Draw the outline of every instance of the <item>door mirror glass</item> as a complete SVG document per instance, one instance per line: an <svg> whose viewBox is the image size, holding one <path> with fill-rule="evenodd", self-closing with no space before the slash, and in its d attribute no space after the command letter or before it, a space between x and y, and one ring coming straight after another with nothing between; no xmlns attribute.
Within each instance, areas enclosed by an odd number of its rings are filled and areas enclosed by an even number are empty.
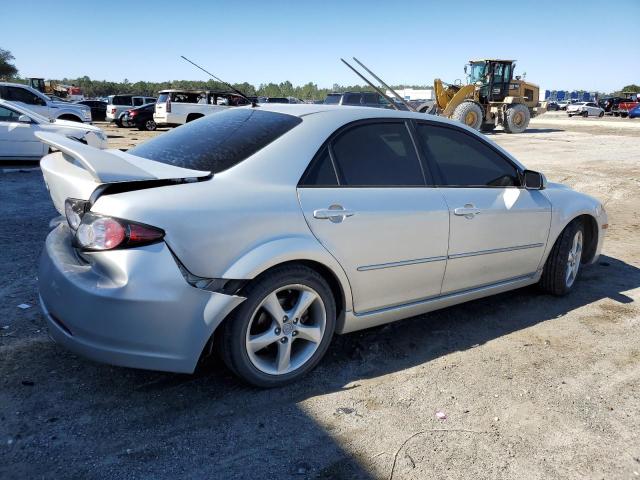
<svg viewBox="0 0 640 480"><path fill-rule="evenodd" d="M535 171L529 170L525 170L523 173L523 185L526 189L535 190L543 190L546 186L546 179L543 174Z"/></svg>
<svg viewBox="0 0 640 480"><path fill-rule="evenodd" d="M18 117L18 122L23 123L30 123L32 122L30 117L27 115L23 114Z"/></svg>

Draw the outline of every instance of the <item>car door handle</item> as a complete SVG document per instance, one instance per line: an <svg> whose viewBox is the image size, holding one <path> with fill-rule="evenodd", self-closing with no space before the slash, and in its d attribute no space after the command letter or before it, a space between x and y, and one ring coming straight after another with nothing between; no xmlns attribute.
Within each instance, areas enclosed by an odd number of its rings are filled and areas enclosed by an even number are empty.
<svg viewBox="0 0 640 480"><path fill-rule="evenodd" d="M477 208L472 204L465 204L465 207L459 207L454 209L454 214L458 216L464 216L469 219L481 213L481 210Z"/></svg>
<svg viewBox="0 0 640 480"><path fill-rule="evenodd" d="M342 206L338 205L333 205L326 209L322 209L314 210L313 213L314 218L319 219L328 219L333 222L336 223L342 222L345 218L353 216L355 212L349 210L345 210Z"/></svg>

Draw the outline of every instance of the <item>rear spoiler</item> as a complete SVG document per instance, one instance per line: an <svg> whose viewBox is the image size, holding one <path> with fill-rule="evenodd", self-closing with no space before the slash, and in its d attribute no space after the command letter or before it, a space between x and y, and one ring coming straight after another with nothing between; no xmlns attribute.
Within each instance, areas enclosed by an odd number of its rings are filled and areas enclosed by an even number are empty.
<svg viewBox="0 0 640 480"><path fill-rule="evenodd" d="M135 156L116 150L101 150L87 145L59 134L48 132L35 132L36 137L45 143L61 151L67 160L77 164L87 171L98 183L108 183L185 178L196 178L210 176L212 172L187 169Z"/></svg>

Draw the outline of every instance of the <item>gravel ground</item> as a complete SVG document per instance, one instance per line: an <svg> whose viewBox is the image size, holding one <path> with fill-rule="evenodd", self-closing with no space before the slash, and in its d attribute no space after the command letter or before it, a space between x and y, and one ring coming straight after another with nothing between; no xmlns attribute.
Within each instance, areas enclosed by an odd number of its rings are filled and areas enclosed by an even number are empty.
<svg viewBox="0 0 640 480"><path fill-rule="evenodd" d="M604 201L612 224L599 263L583 271L575 291L564 299L543 295L531 287L362 332L337 337L321 365L302 382L279 390L263 391L243 386L221 365L214 363L189 376L127 369L97 364L74 355L50 341L37 306L36 263L54 211L38 170L18 171L5 169L0 178L0 390L0 478L31 479L245 478L360 479L628 479L640 477L640 307L640 213L640 120L566 118L565 114L547 114L533 121L529 132L517 136L497 132L490 136L533 169L543 170L551 181L561 181ZM126 148L155 134L108 127L112 147Z"/></svg>

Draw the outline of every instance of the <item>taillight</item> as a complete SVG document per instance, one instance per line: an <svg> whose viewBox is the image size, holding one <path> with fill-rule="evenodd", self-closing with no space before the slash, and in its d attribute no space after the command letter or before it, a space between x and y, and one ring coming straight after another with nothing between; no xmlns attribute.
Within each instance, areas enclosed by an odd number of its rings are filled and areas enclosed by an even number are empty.
<svg viewBox="0 0 640 480"><path fill-rule="evenodd" d="M95 214L87 211L82 217L81 222L76 231L75 240L76 246L88 251L100 251L136 247L146 245L160 241L164 236L164 231L160 229L147 225L118 218Z"/></svg>
<svg viewBox="0 0 640 480"><path fill-rule="evenodd" d="M111 114L114 115L116 114L117 108L112 108L111 110Z"/></svg>
<svg viewBox="0 0 640 480"><path fill-rule="evenodd" d="M129 117L133 117L137 116L138 112L134 110L130 110L129 112L128 110Z"/></svg>
<svg viewBox="0 0 640 480"><path fill-rule="evenodd" d="M166 101L166 107L165 105L166 111L167 113L171 113L171 101L169 96Z"/></svg>
<svg viewBox="0 0 640 480"><path fill-rule="evenodd" d="M77 230L81 222L82 218L85 213L89 208L89 202L82 200L70 198L65 199L65 215L68 223L71 229Z"/></svg>

